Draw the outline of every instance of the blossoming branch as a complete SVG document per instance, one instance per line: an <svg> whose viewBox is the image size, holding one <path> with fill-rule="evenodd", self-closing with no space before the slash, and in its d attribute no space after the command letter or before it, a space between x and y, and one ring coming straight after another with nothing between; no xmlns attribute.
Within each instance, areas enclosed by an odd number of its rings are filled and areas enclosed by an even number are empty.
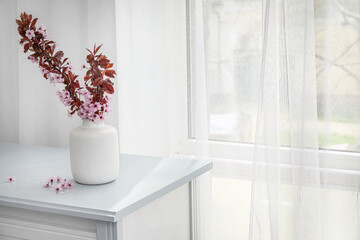
<svg viewBox="0 0 360 240"><path fill-rule="evenodd" d="M24 47L24 53L31 52L28 59L37 64L44 78L48 79L52 84L61 84L65 85L63 90L57 92L62 103L69 108L68 112L70 116L76 113L81 119L89 119L93 121L103 120L111 110L109 105L111 101L110 94L114 93L113 83L110 78L115 78L116 72L112 69L113 65L106 56L99 52L101 45L97 47L95 44L93 52L88 49L89 53L86 58L87 65L82 65L87 71L84 80L84 87L79 84L78 75L73 74L73 68L68 58L64 58L64 52L57 49L56 41L50 40L46 29L43 25L36 27L37 18L32 19L32 14L28 15L24 11L16 21L18 25L18 31L21 37L19 43Z"/></svg>

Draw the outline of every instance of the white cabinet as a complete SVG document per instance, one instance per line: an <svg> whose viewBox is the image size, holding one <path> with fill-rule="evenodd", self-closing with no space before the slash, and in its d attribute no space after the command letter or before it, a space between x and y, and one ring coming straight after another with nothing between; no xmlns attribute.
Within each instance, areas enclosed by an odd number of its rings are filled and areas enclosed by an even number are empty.
<svg viewBox="0 0 360 240"><path fill-rule="evenodd" d="M188 159L181 160L133 155L121 155L119 160L120 168L118 179L110 184L92 186L75 183L72 189L62 194L57 194L51 189L42 188L42 184L48 177L58 175L71 180L68 149L28 146L0 142L0 180L12 174L17 180L13 183L4 182L0 184L0 239L63 240L87 239L110 240L152 240L178 240L189 239L190 231L189 183L197 177L211 169L212 165L211 161L200 161Z"/></svg>

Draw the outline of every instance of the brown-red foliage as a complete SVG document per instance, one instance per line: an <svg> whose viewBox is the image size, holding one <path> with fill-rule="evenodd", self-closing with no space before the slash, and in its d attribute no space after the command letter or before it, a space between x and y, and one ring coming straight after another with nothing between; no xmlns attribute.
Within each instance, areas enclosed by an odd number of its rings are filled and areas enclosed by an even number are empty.
<svg viewBox="0 0 360 240"><path fill-rule="evenodd" d="M66 105L70 107L69 114L73 115L76 111L81 118L87 118L93 120L98 119L102 119L103 113L107 112L109 99L106 94L114 94L114 84L111 79L115 78L116 72L112 69L113 65L106 56L99 52L101 46L94 46L93 52L88 49L89 53L86 58L89 67L84 78L85 86L85 90L80 84L78 80L78 75L74 74L68 58L64 58L64 52L56 50L56 43L48 38L46 30L36 26L38 18L33 18L31 14L23 12L16 21L21 38L19 42L24 48L24 53L31 52L28 58L37 63L42 71L45 78L54 81L54 76L58 79L65 85L64 87L70 97ZM91 94L90 103L84 102L81 96L87 91ZM101 107L95 108L90 104L98 103Z"/></svg>

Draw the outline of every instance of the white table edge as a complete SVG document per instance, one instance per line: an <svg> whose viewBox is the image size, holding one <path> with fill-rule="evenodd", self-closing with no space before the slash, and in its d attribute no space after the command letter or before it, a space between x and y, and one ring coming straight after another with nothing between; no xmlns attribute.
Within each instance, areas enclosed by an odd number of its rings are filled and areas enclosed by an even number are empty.
<svg viewBox="0 0 360 240"><path fill-rule="evenodd" d="M57 204L52 204L36 201L15 198L9 197L0 196L0 205L4 206L15 207L24 209L29 210L40 211L44 212L70 216L91 219L100 221L115 222L160 197L191 181L197 177L208 171L213 168L213 163L209 160L205 165L197 170L170 184L147 196L125 208L118 211L106 211L77 207L63 205Z"/></svg>
<svg viewBox="0 0 360 240"><path fill-rule="evenodd" d="M157 199L172 191L185 184L190 182L201 175L212 169L213 165L213 161L208 161L207 164L197 170L197 171L193 172L174 182L164 188L162 188L155 192L138 201L116 213L113 220L111 221L115 222L129 214Z"/></svg>

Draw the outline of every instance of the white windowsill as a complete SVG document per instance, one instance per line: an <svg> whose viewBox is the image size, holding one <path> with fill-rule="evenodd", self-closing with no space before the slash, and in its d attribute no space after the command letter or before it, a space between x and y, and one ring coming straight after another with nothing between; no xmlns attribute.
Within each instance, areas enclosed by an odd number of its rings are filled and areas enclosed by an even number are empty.
<svg viewBox="0 0 360 240"><path fill-rule="evenodd" d="M196 158L203 157L196 154L198 149L203 149L208 143L208 156L203 156L213 161L214 165L212 172L213 176L250 179L253 171L253 166L254 144L249 144L213 141L197 141L193 139L186 139L181 145L174 157L183 157ZM319 159L321 183L328 185L343 187L358 187L360 182L360 153L352 152L346 152L326 150L319 150ZM291 180L291 171L294 166L291 161L291 152L289 147L281 147L279 152L281 161L280 167L281 169L281 177L285 180ZM316 153L316 150L303 150L308 153ZM259 166L265 166L265 163L259 163ZM316 165L312 169L317 170Z"/></svg>

